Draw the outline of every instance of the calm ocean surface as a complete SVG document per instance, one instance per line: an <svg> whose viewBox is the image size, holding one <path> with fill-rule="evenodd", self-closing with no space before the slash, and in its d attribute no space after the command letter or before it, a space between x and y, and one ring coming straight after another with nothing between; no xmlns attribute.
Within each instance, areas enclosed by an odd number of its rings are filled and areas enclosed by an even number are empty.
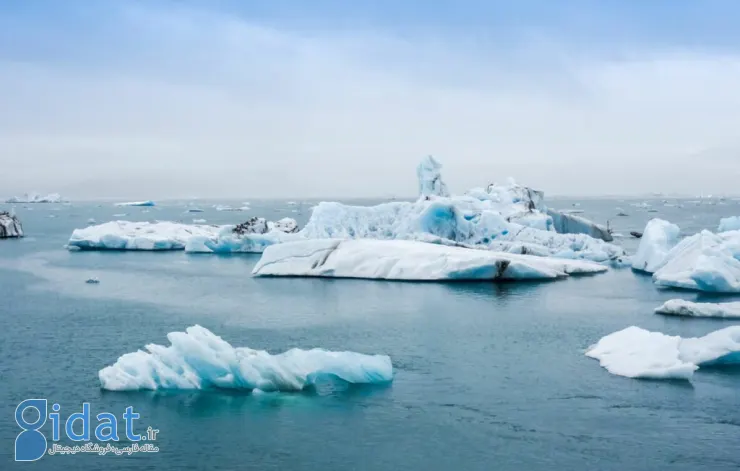
<svg viewBox="0 0 740 471"><path fill-rule="evenodd" d="M295 469L370 470L420 469L429 470L736 470L740 465L740 369L700 369L691 382L633 380L609 374L582 351L604 335L631 325L683 336L697 336L731 325L732 321L673 318L653 315L653 309L669 298L731 300L727 297L700 298L695 293L657 290L648 278L624 269L597 276L545 283L419 283L318 279L254 279L249 274L259 255L224 256L134 252L69 252L63 247L73 229L86 226L88 220L205 220L213 224L236 223L254 215L271 218L294 217L303 225L313 201L290 206L284 201L253 201L250 212L216 212L213 203L241 205L236 201L199 202L202 213L183 213L187 203L173 201L151 208L120 208L108 203L14 205L28 237L0 243L0 469L81 470ZM109 392L101 391L96 373L122 355L152 343L167 345L166 333L200 323L233 345L281 352L292 347L314 347L391 355L396 375L392 386L320 390L315 393L256 396L240 392ZM19 430L12 415L22 399L38 397L62 404L63 418L89 401L94 414L106 410L120 415L129 404L142 415L138 423L159 428L159 453L118 456L79 455L44 457L35 463L13 463L13 444ZM617 233L643 229L648 219L659 216L678 224L686 234L717 227L720 217L740 214L740 202L732 200L717 204L648 200L658 211L653 214L629 205L642 200L579 200L585 217L611 224ZM549 207L574 210L572 201L548 199ZM633 253L637 240L617 239ZM92 275L100 279L98 286L84 283ZM631 216L615 217L619 206Z"/></svg>

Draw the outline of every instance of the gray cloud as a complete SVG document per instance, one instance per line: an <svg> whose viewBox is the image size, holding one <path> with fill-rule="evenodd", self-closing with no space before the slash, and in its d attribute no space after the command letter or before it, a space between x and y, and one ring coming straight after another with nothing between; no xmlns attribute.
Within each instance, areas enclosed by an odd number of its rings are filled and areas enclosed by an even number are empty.
<svg viewBox="0 0 740 471"><path fill-rule="evenodd" d="M591 195L651 192L718 193L735 191L738 142L735 129L740 119L740 58L733 56L655 50L610 61L575 55L542 40L516 46L521 56L466 42L442 38L396 38L377 32L307 34L249 23L237 18L190 10L171 12L128 8L118 20L121 31L132 35L132 43L107 55L95 50L82 61L0 61L0 167L14 177L4 183L2 192L58 191L75 198L117 195L134 198L190 197L292 197L413 195L416 189L414 167L421 157L431 153L443 162L445 179L455 192L512 177L550 193Z"/></svg>

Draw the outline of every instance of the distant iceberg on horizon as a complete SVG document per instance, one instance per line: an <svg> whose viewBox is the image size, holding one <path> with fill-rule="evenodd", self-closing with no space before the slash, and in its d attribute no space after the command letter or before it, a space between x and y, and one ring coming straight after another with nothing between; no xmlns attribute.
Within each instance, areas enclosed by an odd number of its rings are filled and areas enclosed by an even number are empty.
<svg viewBox="0 0 740 471"><path fill-rule="evenodd" d="M20 197L17 196L9 198L5 203L16 204L28 204L51 203L60 203L67 202L57 193L51 193L47 195L43 195L33 192L27 193Z"/></svg>
<svg viewBox="0 0 740 471"><path fill-rule="evenodd" d="M145 201L125 202L115 203L115 206L129 206L150 207L154 206L156 205L155 201L147 200Z"/></svg>

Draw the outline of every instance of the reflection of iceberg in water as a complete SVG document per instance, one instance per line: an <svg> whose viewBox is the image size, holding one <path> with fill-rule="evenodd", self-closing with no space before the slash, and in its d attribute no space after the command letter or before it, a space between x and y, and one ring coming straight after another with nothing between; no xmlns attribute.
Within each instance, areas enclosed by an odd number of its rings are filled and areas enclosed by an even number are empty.
<svg viewBox="0 0 740 471"><path fill-rule="evenodd" d="M239 389L269 391L300 391L332 378L355 384L383 384L393 380L393 370L391 359L384 355L368 355L352 352L334 352L321 349L302 350L292 349L280 354L272 355L265 351L241 347L236 348L201 326L188 327L185 332L173 332L167 335L171 345L167 347L151 344L146 346L146 351L141 350L121 356L114 364L99 371L101 387L108 390L207 389Z"/></svg>

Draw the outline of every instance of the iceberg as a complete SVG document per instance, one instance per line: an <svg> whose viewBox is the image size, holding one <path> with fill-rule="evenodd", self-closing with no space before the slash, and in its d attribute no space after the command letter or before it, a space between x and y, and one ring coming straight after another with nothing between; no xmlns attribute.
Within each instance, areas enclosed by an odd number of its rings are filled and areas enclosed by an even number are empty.
<svg viewBox="0 0 740 471"><path fill-rule="evenodd" d="M298 227L297 222L291 218L284 218L277 221L268 221L264 218L254 217L243 223L237 225L222 226L216 234L189 237L185 246L185 251L191 253L261 253L269 246L280 243L297 240L301 237L297 235Z"/></svg>
<svg viewBox="0 0 740 471"><path fill-rule="evenodd" d="M633 262L632 269L653 273L662 266L670 250L678 243L680 230L678 226L661 219L652 219L647 224L645 229L642 234L640 244L635 255L633 257Z"/></svg>
<svg viewBox="0 0 740 471"><path fill-rule="evenodd" d="M116 203L115 206L133 206L148 207L155 206L155 202L150 200L145 200L147 201L128 202L124 202Z"/></svg>
<svg viewBox="0 0 740 471"><path fill-rule="evenodd" d="M706 230L682 240L667 254L661 266L653 275L654 282L659 286L696 290L708 292L729 293L740 292L740 232L734 231L714 234Z"/></svg>
<svg viewBox="0 0 740 471"><path fill-rule="evenodd" d="M47 195L42 195L35 193L27 193L20 197L12 197L5 202L8 203L60 203L65 202L62 198L60 194L56 193L52 193Z"/></svg>
<svg viewBox="0 0 740 471"><path fill-rule="evenodd" d="M592 237L608 242L613 241L613 237L609 229L602 225L593 222L585 218L575 215L571 212L561 212L553 210L548 210L547 213L553 220L553 226L556 232L564 234L586 234Z"/></svg>
<svg viewBox="0 0 740 471"><path fill-rule="evenodd" d="M714 303L700 303L692 302L681 299L673 299L666 302L654 311L658 314L681 316L721 318L740 318L740 302Z"/></svg>
<svg viewBox="0 0 740 471"><path fill-rule="evenodd" d="M417 167L417 176L419 183L419 191L420 197L428 197L432 196L449 197L450 195L446 185L442 179L441 174L442 165L431 156L427 156L421 161Z"/></svg>
<svg viewBox="0 0 740 471"><path fill-rule="evenodd" d="M18 238L23 237L23 229L20 221L13 212L2 211L0 214L0 239L11 238Z"/></svg>
<svg viewBox="0 0 740 471"><path fill-rule="evenodd" d="M335 238L361 238L391 240L417 240L445 245L455 245L524 254L583 259L601 262L615 260L626 255L622 248L583 234L560 234L552 231L552 219L544 213L529 211L525 208L536 207L538 199L520 187L492 187L490 193L481 189L475 198L469 195L451 198L438 198L413 202L393 202L367 207L346 205L334 202L322 202L315 207L307 225L297 234L308 239Z"/></svg>
<svg viewBox="0 0 740 471"><path fill-rule="evenodd" d="M658 332L651 332L635 326L631 326L623 330L605 336L587 350L585 355L600 361L600 365L613 374L632 378L655 379L690 379L698 367L724 364L740 364L740 326L728 327L698 338L682 338L678 336L671 336Z"/></svg>
<svg viewBox="0 0 740 471"><path fill-rule="evenodd" d="M608 270L605 266L590 262L522 255L439 245L407 240L343 239L317 239L292 242L267 247L252 272L254 276L300 276L422 281L459 280L551 280L579 274L599 273Z"/></svg>
<svg viewBox="0 0 740 471"><path fill-rule="evenodd" d="M168 222L146 222L112 221L102 224L89 226L85 228L74 230L68 242L68 247L72 248L92 250L183 250L187 241L192 237L197 236L209 237L214 235L219 231L219 226L191 225Z"/></svg>
<svg viewBox="0 0 740 471"><path fill-rule="evenodd" d="M734 217L722 218L718 228L718 232L736 231L740 229L740 217L736 216L732 216Z"/></svg>
<svg viewBox="0 0 740 471"><path fill-rule="evenodd" d="M242 347L234 347L204 327L195 325L182 332L171 332L167 336L171 346L149 344L142 350L122 355L114 364L99 371L99 381L103 389L117 391L144 390L166 390L234 389L270 391L300 391L310 388L324 378L337 378L352 384L380 384L392 382L393 369L390 357L383 355L369 355L347 351L337 352L315 348L310 350L292 349L280 354L273 355L265 351Z"/></svg>

